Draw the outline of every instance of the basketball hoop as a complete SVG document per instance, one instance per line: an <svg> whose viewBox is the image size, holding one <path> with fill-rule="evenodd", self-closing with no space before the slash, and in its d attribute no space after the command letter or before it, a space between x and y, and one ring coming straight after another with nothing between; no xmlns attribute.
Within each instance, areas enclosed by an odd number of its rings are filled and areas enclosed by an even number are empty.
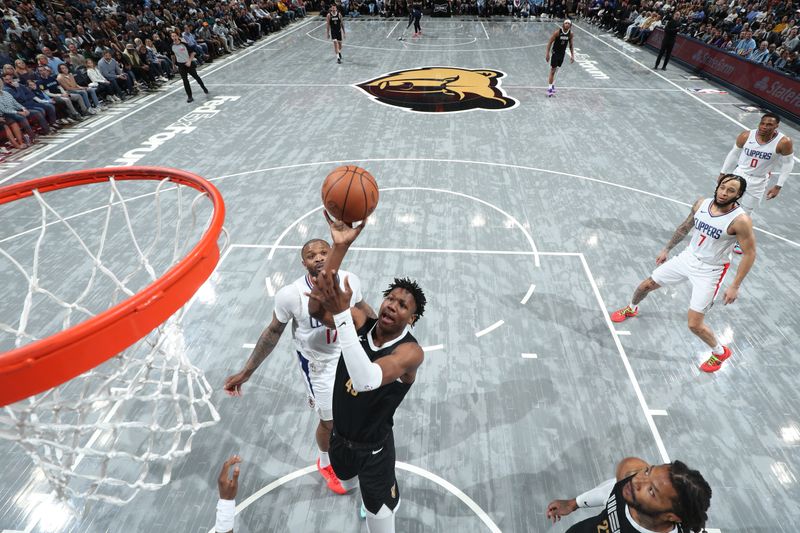
<svg viewBox="0 0 800 533"><path fill-rule="evenodd" d="M131 500L139 489L154 490L169 482L174 459L190 453L192 437L201 428L216 423L220 418L210 399L212 390L204 375L187 359L182 321L185 305L211 275L220 257L219 238L223 232L224 204L219 191L207 180L184 171L154 167L119 167L64 173L0 188L0 205L8 204L21 220L38 211L41 223L17 235L0 240L0 274L11 279L6 284L21 297L22 314L9 322L8 309L15 295L0 306L0 352L0 370L0 437L19 442L42 470L59 497L100 500L120 504ZM89 202L95 208L69 215L65 213ZM174 224L172 231L164 231L166 224Z"/></svg>

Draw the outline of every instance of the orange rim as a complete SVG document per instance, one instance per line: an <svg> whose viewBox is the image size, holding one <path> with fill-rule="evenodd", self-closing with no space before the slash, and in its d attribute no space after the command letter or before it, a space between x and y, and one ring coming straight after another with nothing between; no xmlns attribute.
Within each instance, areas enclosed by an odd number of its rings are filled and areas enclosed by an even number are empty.
<svg viewBox="0 0 800 533"><path fill-rule="evenodd" d="M169 180L177 184L191 187L206 194L212 202L214 210L211 222L199 241L185 257L139 293L93 317L49 337L35 341L16 349L0 354L0 406L4 406L55 387L102 363L138 341L182 307L208 278L215 268L220 256L218 240L224 222L225 208L221 194L209 181L185 171L158 167L111 167L65 173L37 179L0 188L0 205L31 196L36 189L41 193L82 185L107 181L113 176L117 180Z"/></svg>

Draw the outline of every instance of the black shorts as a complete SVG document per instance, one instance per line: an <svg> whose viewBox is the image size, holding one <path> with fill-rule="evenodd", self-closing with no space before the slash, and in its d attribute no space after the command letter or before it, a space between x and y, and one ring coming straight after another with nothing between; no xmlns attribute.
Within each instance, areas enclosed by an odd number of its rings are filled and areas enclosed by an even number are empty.
<svg viewBox="0 0 800 533"><path fill-rule="evenodd" d="M348 447L347 441L335 434L331 436L329 455L332 467L338 478L342 480L348 480L358 476L360 490L365 507L369 512L376 514L384 504L392 511L398 506L400 494L395 474L395 450L392 432L385 441L373 449L369 447L363 448Z"/></svg>
<svg viewBox="0 0 800 533"><path fill-rule="evenodd" d="M563 63L565 56L564 52L560 54L552 54L550 64L552 68L559 68Z"/></svg>
<svg viewBox="0 0 800 533"><path fill-rule="evenodd" d="M342 41L342 38L341 31L332 29L331 32L331 39L335 41Z"/></svg>

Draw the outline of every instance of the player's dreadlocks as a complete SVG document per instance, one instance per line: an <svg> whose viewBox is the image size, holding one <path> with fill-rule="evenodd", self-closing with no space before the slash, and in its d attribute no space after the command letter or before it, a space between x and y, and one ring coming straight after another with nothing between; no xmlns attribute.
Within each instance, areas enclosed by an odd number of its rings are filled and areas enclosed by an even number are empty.
<svg viewBox="0 0 800 533"><path fill-rule="evenodd" d="M675 460L670 466L670 480L677 494L673 504L673 512L681 517L682 521L678 526L679 533L704 533L707 519L707 511L710 505L712 490L700 473L696 470L691 470L683 462Z"/></svg>
<svg viewBox="0 0 800 533"><path fill-rule="evenodd" d="M416 310L413 324L423 315L426 302L426 298L423 291L416 282L408 278L396 278L383 293L383 297L387 297L394 289L399 288L403 289L411 293L415 302Z"/></svg>

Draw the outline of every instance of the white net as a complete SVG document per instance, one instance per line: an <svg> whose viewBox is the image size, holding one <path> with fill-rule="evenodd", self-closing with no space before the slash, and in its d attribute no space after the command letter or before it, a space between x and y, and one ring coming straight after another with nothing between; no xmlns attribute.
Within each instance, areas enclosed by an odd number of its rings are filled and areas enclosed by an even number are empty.
<svg viewBox="0 0 800 533"><path fill-rule="evenodd" d="M179 261L200 240L214 209L206 194L170 181L123 181L112 178L106 182L39 194L4 206L9 228L24 230L0 240L0 273L5 284L0 301L0 352L44 338L101 313L149 285ZM201 370L192 364L187 355L188 338L182 323L187 305L143 339L101 365L53 389L0 409L0 437L20 443L61 499L99 500L116 504L128 503L140 489L153 490L169 483L176 460L189 453L195 432L220 420L211 400L212 389ZM77 213L78 205L94 207Z"/></svg>

